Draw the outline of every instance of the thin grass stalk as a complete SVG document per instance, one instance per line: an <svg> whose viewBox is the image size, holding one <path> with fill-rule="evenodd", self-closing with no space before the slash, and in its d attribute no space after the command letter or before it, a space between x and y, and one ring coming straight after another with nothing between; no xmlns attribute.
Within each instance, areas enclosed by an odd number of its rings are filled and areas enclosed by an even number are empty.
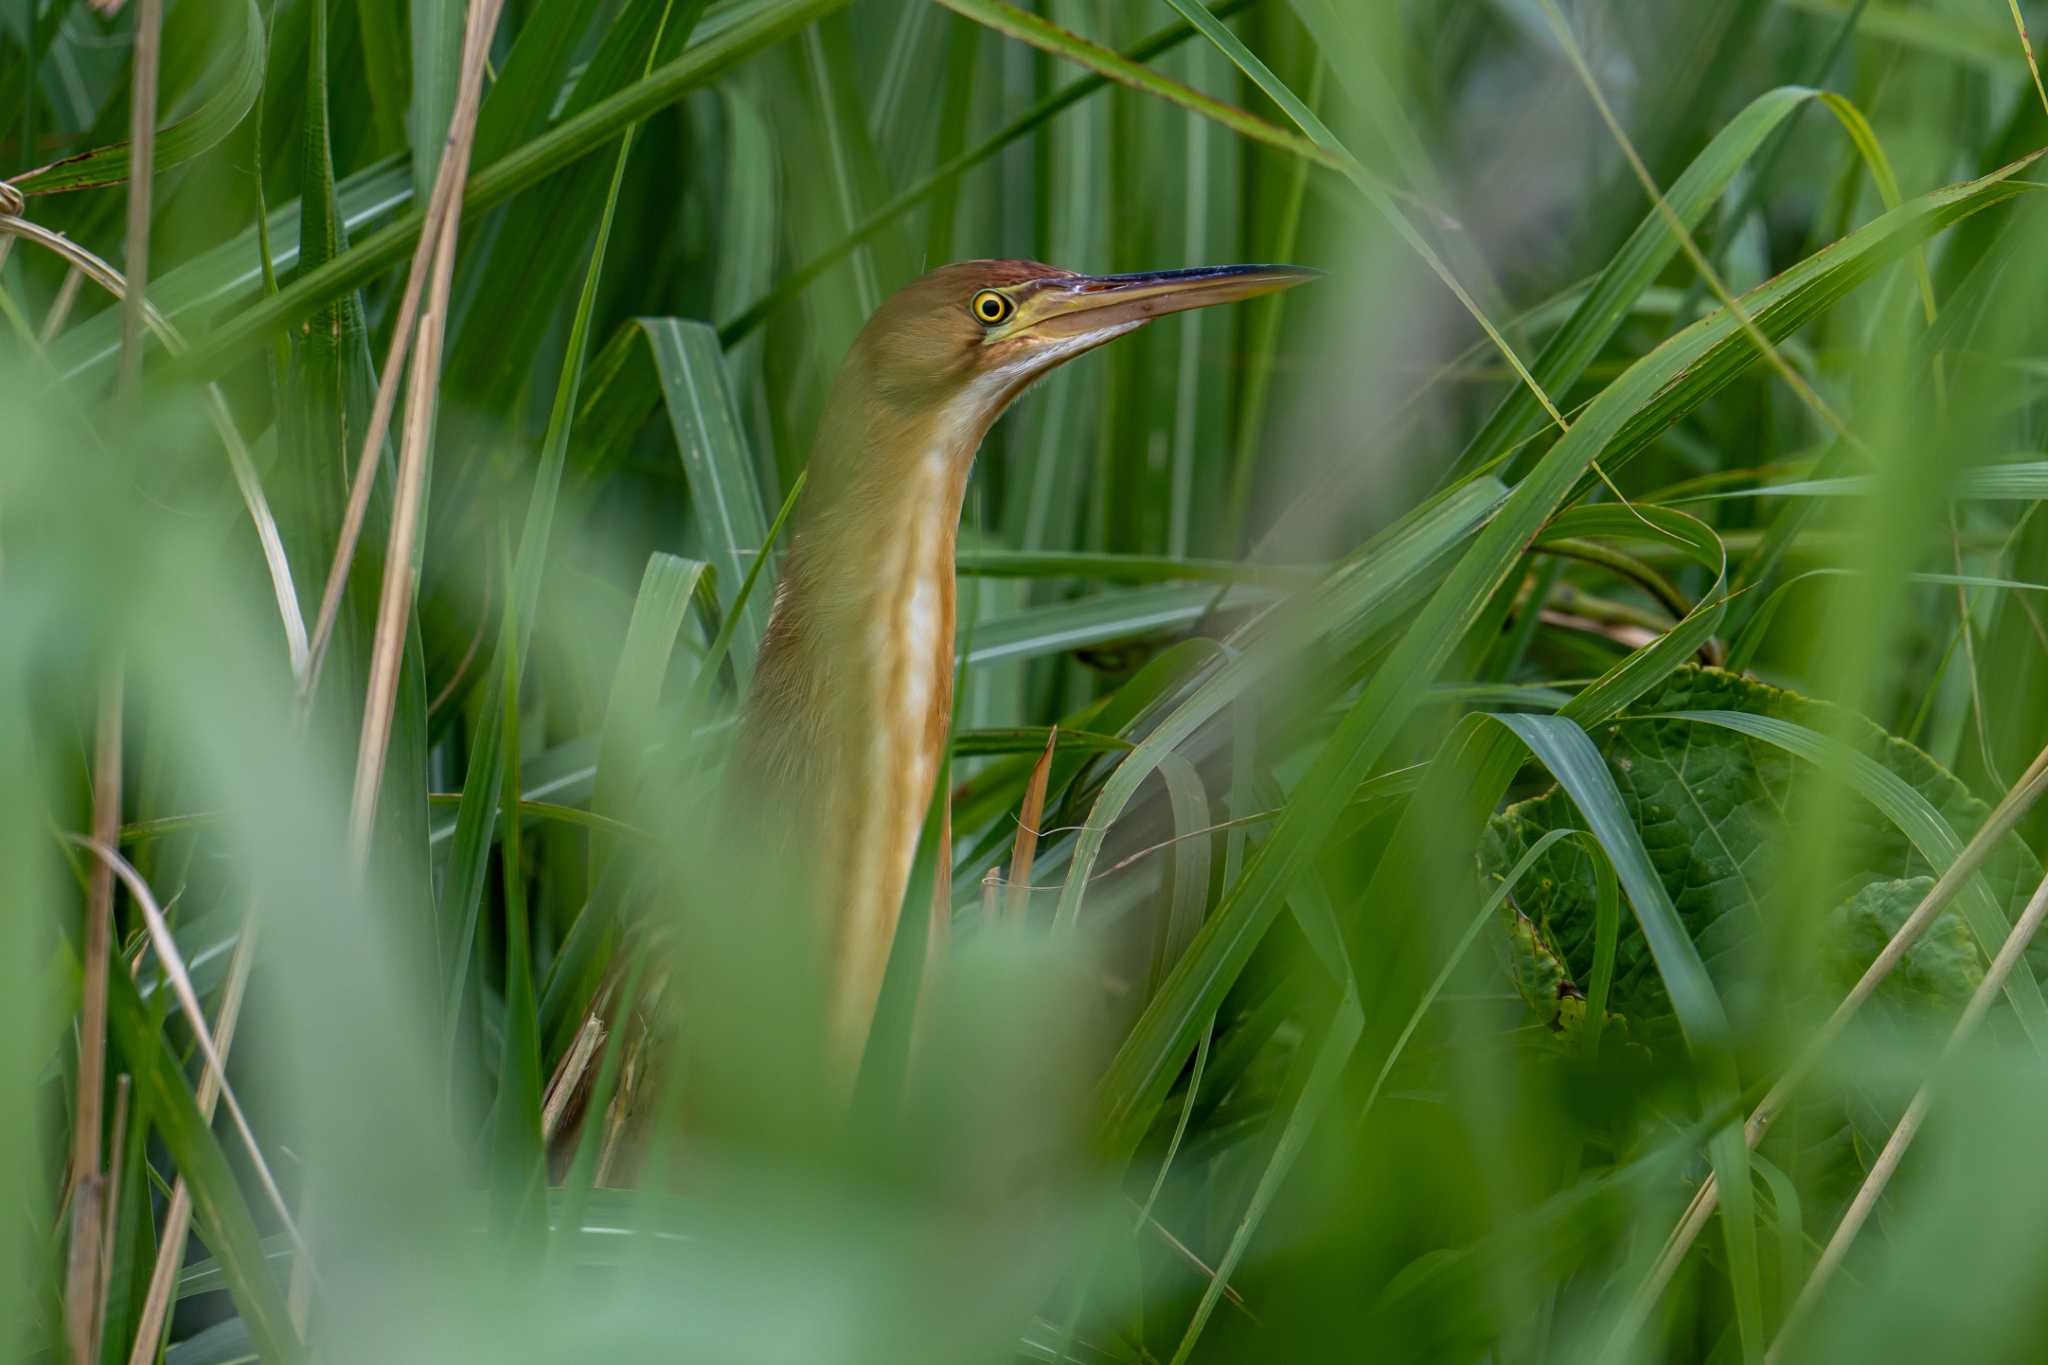
<svg viewBox="0 0 2048 1365"><path fill-rule="evenodd" d="M1925 1119L1932 1102L1935 1079L1956 1060L2003 989L2007 979L2048 916L2048 877L2043 878L1955 1025L1932 1075L1920 1086L1828 1242L1766 1356L1766 1365L1782 1359L1784 1346L1810 1314L1875 1207Z"/></svg>
<svg viewBox="0 0 2048 1365"><path fill-rule="evenodd" d="M432 435L444 313L430 309L421 319L419 342L408 393L408 405L395 498L396 509L390 533L360 733L349 825L350 853L359 866L367 861L395 709L398 676L402 663L403 643L415 589L414 551L424 495L428 444Z"/></svg>
<svg viewBox="0 0 2048 1365"><path fill-rule="evenodd" d="M434 238L434 270L410 376L409 407L401 450L393 522L387 546L383 584L371 657L351 812L350 846L359 862L367 858L392 722L404 638L413 600L414 552L422 510L427 462L434 423L440 362L461 214L460 199L449 200L438 234L422 234L422 242ZM443 170L459 185L466 177L480 100L484 61L503 0L471 0L465 37L461 83L443 155ZM359 474L355 493L363 493L368 476ZM315 675L316 659L306 673L310 684ZM335 575L331 570L328 591L335 591ZM344 578L348 567L338 559L337 566Z"/></svg>
<svg viewBox="0 0 2048 1365"><path fill-rule="evenodd" d="M96 1360L102 1203L106 1195L102 1169L108 981L112 951L113 871L103 863L94 863L88 881L79 1028L79 1056L71 1164L72 1193L70 1243L65 1290L66 1337L74 1359L82 1364ZM93 794L94 839L106 841L119 837L123 754L121 676L112 670L101 687L96 731Z"/></svg>
<svg viewBox="0 0 2048 1365"><path fill-rule="evenodd" d="M1867 449L1864 444L1761 331L1733 295L1664 196L1602 92L1566 20L1554 0L1541 0L1543 12L1574 70L1634 174L1697 273L1754 346L1793 391L1840 439L1859 450Z"/></svg>
<svg viewBox="0 0 2048 1365"><path fill-rule="evenodd" d="M2025 61L2044 112L2048 112L2048 88L2044 88L2042 79L2028 31L2018 0L2008 0L2009 8Z"/></svg>
<svg viewBox="0 0 2048 1365"><path fill-rule="evenodd" d="M458 102L456 122L452 122L427 207L424 226L414 250L360 452L352 478L335 553L323 590L311 639L309 664L302 681L302 692L309 698L315 689L367 514L378 455L388 432L400 382L420 321L419 312L426 283L432 273L434 256L451 213L459 217L461 176L466 172L467 148L457 162L455 139L464 111ZM474 110L467 121L473 139Z"/></svg>
<svg viewBox="0 0 2048 1365"><path fill-rule="evenodd" d="M144 323L144 298L146 293L162 24L162 0L140 0L136 21L131 93L130 172L127 212L125 265L132 288L122 295L120 354L117 391L125 402L133 400L140 380Z"/></svg>
<svg viewBox="0 0 2048 1365"><path fill-rule="evenodd" d="M109 1165L102 1205L102 1223L99 1239L99 1263L97 1271L97 1301L94 1309L91 1360L99 1360L109 1301L116 1244L121 1189L125 1167L125 1147L131 1110L132 1077L125 1073L117 1077L114 1113L110 1132Z"/></svg>
<svg viewBox="0 0 2048 1365"><path fill-rule="evenodd" d="M146 1295L127 1365L149 1365L157 1357L182 1266L192 1213L191 1193L182 1173L174 1182ZM230 962L213 1026L214 1039L224 1063L232 1045L258 937L253 902L246 914ZM210 1123L221 1091L219 1074L208 1068L203 1071L194 1097L202 1120Z"/></svg>
<svg viewBox="0 0 2048 1365"><path fill-rule="evenodd" d="M59 334L75 303L84 278L81 272L75 265L68 268L66 275L38 332L38 341L46 347Z"/></svg>
<svg viewBox="0 0 2048 1365"><path fill-rule="evenodd" d="M1869 966L1808 1045L1755 1108L1744 1125L1745 1142L1754 1150L1796 1091L1886 977L1896 968L1926 929L1981 868L1999 842L2007 836L2048 789L2048 748L2044 748ZM1709 1172L1665 1244L1652 1270L1620 1316L1601 1359L1621 1359L1718 1206L1718 1186L1713 1173Z"/></svg>

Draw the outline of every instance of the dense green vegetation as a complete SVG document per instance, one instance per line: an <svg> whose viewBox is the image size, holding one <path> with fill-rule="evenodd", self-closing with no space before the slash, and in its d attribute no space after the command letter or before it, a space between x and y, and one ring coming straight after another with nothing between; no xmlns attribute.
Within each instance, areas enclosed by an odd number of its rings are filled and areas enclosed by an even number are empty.
<svg viewBox="0 0 2048 1365"><path fill-rule="evenodd" d="M2037 1355L2048 1207L2037 1136L2048 1121L2048 881L2048 632L2046 207L2048 104L2012 0L941 0L29 0L0 14L0 216L0 1315L9 1359L189 1364L253 1360L1039 1361L2005 1359ZM723 767L827 384L865 316L930 264L1014 255L1088 271L1283 260L1327 269L1315 288L1161 322L1053 375L990 436L967 495L947 867L928 826L908 905L950 885L952 939L929 975L910 913L852 1110L805 1072L800 933L722 834Z"/></svg>

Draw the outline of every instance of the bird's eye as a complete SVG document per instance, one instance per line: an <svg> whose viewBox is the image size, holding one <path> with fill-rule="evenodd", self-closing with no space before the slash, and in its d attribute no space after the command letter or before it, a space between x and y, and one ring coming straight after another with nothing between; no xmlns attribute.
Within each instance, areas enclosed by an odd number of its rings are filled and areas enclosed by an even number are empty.
<svg viewBox="0 0 2048 1365"><path fill-rule="evenodd" d="M1015 305L1008 297L994 290L984 290L977 293L971 301L971 310L976 318L985 325L997 325L1008 319L1015 310Z"/></svg>

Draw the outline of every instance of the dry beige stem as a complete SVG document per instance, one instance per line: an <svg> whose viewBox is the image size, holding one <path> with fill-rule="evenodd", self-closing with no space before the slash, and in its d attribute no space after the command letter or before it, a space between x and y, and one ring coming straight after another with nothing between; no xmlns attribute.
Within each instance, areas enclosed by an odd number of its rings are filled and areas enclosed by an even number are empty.
<svg viewBox="0 0 2048 1365"><path fill-rule="evenodd" d="M1766 1356L1766 1365L1781 1359L1782 1348L1813 1309L1865 1223L1923 1123L1932 1102L1934 1081L1932 1076L1918 1089L1821 1255ZM2048 915L2048 878L2044 878L2006 939L1992 965L1958 1019L1933 1073L1938 1077L1968 1043Z"/></svg>
<svg viewBox="0 0 2048 1365"><path fill-rule="evenodd" d="M385 439L396 402L397 387L416 333L425 331L426 321L420 317L421 299L444 237L452 256L481 94L482 66L503 0L471 0L457 100L402 296L350 490L334 558L324 586L312 636L309 665L301 689L308 697L315 690L367 512L377 456ZM446 317L445 292L432 313ZM416 355L415 371L424 361Z"/></svg>
<svg viewBox="0 0 2048 1365"><path fill-rule="evenodd" d="M414 554L419 532L427 463L434 426L442 340L447 316L460 220L460 201L451 188L434 241L432 273L409 380L407 419L401 445L393 520L385 557L385 572L372 648L351 811L351 847L359 861L367 857L393 717L402 649L413 600ZM503 0L471 0L464 40L461 80L437 179L459 185L465 181L480 100L484 60ZM304 695L310 697L318 665L317 656L309 667ZM351 494L367 497L365 473ZM336 593L335 576L331 573L327 593ZM323 639L316 624L315 654ZM347 565L337 560L342 579Z"/></svg>
<svg viewBox="0 0 2048 1365"><path fill-rule="evenodd" d="M589 1072L590 1063L605 1039L607 1031L600 1015L594 1011L586 1019L570 1048L558 1065L551 1079L544 1098L541 1127L542 1145L550 1143L559 1129L564 1113Z"/></svg>
<svg viewBox="0 0 2048 1365"><path fill-rule="evenodd" d="M75 304L83 282L83 274L75 264L67 270L65 278L38 333L38 342L46 346L52 342L61 330Z"/></svg>
<svg viewBox="0 0 2048 1365"><path fill-rule="evenodd" d="M192 1210L190 1189L181 1173L174 1184L149 1285L129 1359L129 1365L150 1365L156 1358L183 1261ZM223 1060L232 1044L257 938L253 905L244 917L212 1029ZM215 1071L203 1071L195 1096L201 1119L210 1123L221 1090Z"/></svg>

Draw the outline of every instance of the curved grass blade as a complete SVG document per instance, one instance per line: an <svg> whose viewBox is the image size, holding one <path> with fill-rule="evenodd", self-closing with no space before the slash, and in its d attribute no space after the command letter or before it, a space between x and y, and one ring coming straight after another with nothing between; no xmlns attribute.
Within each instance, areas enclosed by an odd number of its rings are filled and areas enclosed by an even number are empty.
<svg viewBox="0 0 2048 1365"><path fill-rule="evenodd" d="M211 149L238 126L256 102L264 79L265 44L263 20L255 0L244 0L232 9L237 19L231 42L222 49L196 87L211 92L191 114L156 129L153 151L154 170L160 174ZM13 178L11 183L25 195L36 196L126 183L132 171L131 143L122 141L71 156Z"/></svg>

